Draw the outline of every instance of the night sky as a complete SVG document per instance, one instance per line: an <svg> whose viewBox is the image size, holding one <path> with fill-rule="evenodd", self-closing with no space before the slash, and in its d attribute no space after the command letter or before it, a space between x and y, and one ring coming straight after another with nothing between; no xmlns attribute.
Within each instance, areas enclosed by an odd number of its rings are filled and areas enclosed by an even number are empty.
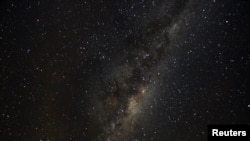
<svg viewBox="0 0 250 141"><path fill-rule="evenodd" d="M207 141L207 124L250 124L250 19L250 7L249 2L242 0L102 0L42 0L38 1L24 0L1 0L0 6L0 140L5 141L143 141Z"/></svg>

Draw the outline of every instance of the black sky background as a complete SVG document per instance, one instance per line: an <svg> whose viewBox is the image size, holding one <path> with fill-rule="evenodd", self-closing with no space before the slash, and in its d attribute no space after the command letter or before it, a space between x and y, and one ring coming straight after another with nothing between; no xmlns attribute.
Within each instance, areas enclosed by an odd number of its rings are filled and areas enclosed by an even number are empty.
<svg viewBox="0 0 250 141"><path fill-rule="evenodd" d="M113 82L121 80L125 76L118 76L118 80L113 81L117 68L124 70L130 68L134 69L133 76L123 82L132 87L140 85L139 77L156 74L156 77L150 77L141 85L148 85L156 90L149 93L151 99L142 110L140 121L135 123L133 133L122 132L126 137L119 140L150 140L165 141L206 140L207 124L250 124L249 71L250 56L249 37L250 32L249 21L249 1L223 0L195 1L174 0L137 1L133 0L115 1L80 1L59 0L27 1L1 1L0 8L0 93L0 140L80 140L87 141L98 140L102 137L106 123L99 111L110 112L97 106L106 98L110 96L109 89L116 86ZM147 60L139 59L141 52L148 52L151 58ZM166 30L167 34L161 34L162 30ZM159 49L155 49L158 44L162 45ZM138 72L140 67L147 69ZM133 93L127 96L132 97Z"/></svg>

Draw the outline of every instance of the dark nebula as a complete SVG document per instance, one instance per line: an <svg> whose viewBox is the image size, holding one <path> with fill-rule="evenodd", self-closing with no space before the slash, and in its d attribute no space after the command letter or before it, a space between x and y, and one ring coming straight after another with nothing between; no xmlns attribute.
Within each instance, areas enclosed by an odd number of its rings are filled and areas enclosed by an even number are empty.
<svg viewBox="0 0 250 141"><path fill-rule="evenodd" d="M205 1L191 0L152 0L96 1L44 0L42 1L1 1L0 42L1 40L0 55L1 72L0 77L0 117L0 140L51 141L71 140L94 141L145 141L149 140L162 141L196 141L207 140L207 124L250 124L249 70L250 56L249 39L250 35L249 18L249 2L232 0L209 0Z"/></svg>

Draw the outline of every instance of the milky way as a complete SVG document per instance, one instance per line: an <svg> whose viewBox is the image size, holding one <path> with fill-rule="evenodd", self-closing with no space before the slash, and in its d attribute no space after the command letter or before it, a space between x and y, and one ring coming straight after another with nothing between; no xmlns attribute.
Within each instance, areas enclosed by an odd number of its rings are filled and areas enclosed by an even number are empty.
<svg viewBox="0 0 250 141"><path fill-rule="evenodd" d="M55 1L45 0L41 1L3 1L0 5L0 39L1 43L0 52L0 117L0 140L51 141L75 140L84 141L146 141L150 140L161 141L196 141L207 140L207 125L212 124L249 124L249 67L250 61L249 36L249 2L232 0L208 0L204 1L190 0L116 0L107 1L101 0L74 1L62 0Z"/></svg>
<svg viewBox="0 0 250 141"><path fill-rule="evenodd" d="M183 17L179 16L183 14L183 9L178 9L177 7L176 12L174 16L168 19L167 23L162 23L166 17L162 11L153 11L163 16L158 19L153 19L148 23L144 23L141 28L141 32L136 35L137 40L128 48L131 48L127 54L124 54L123 64L118 68L114 68L115 70L114 74L109 75L114 75L112 79L114 84L110 93L106 93L107 95L101 103L102 103L99 110L105 113L99 118L101 122L105 123L104 132L98 140L103 140L105 137L105 140L122 140L134 132L133 130L135 122L139 122L138 116L143 113L143 108L145 104L150 103L149 97L157 97L157 94L152 90L152 81L161 81L157 75L160 75L160 64L168 57L167 52L171 42L170 38L175 39L173 34L177 34L177 27L180 21ZM146 31L151 28L155 28L150 24L161 24L161 27L152 31ZM174 17L180 17L179 19L174 19ZM185 8L185 4L180 6ZM162 7L163 10L166 7Z"/></svg>
<svg viewBox="0 0 250 141"><path fill-rule="evenodd" d="M168 52L171 41L176 39L175 36L178 36L178 28L185 17L185 11L191 7L186 7L188 2L181 3L178 6L175 2L170 2L171 6L176 10L171 16L163 14L163 10L170 4L162 1L162 7L158 10L153 11L151 15L158 14L162 16L158 19L152 17L151 22L139 24L140 29L138 35L130 38L137 39L127 48L130 48L129 52L124 54L121 66L117 65L120 68L115 68L111 75L111 80L114 86L109 86L112 88L105 88L106 91L112 89L110 93L105 93L106 97L102 100L100 110L105 113L99 117L100 122L105 123L103 134L99 138L98 140L122 140L134 132L134 125L136 122L140 122L139 115L143 113L145 104L153 102L147 99L158 96L152 89L152 81L161 81L159 75L162 68L160 68L161 64L168 59ZM160 26L155 29L155 25Z"/></svg>

